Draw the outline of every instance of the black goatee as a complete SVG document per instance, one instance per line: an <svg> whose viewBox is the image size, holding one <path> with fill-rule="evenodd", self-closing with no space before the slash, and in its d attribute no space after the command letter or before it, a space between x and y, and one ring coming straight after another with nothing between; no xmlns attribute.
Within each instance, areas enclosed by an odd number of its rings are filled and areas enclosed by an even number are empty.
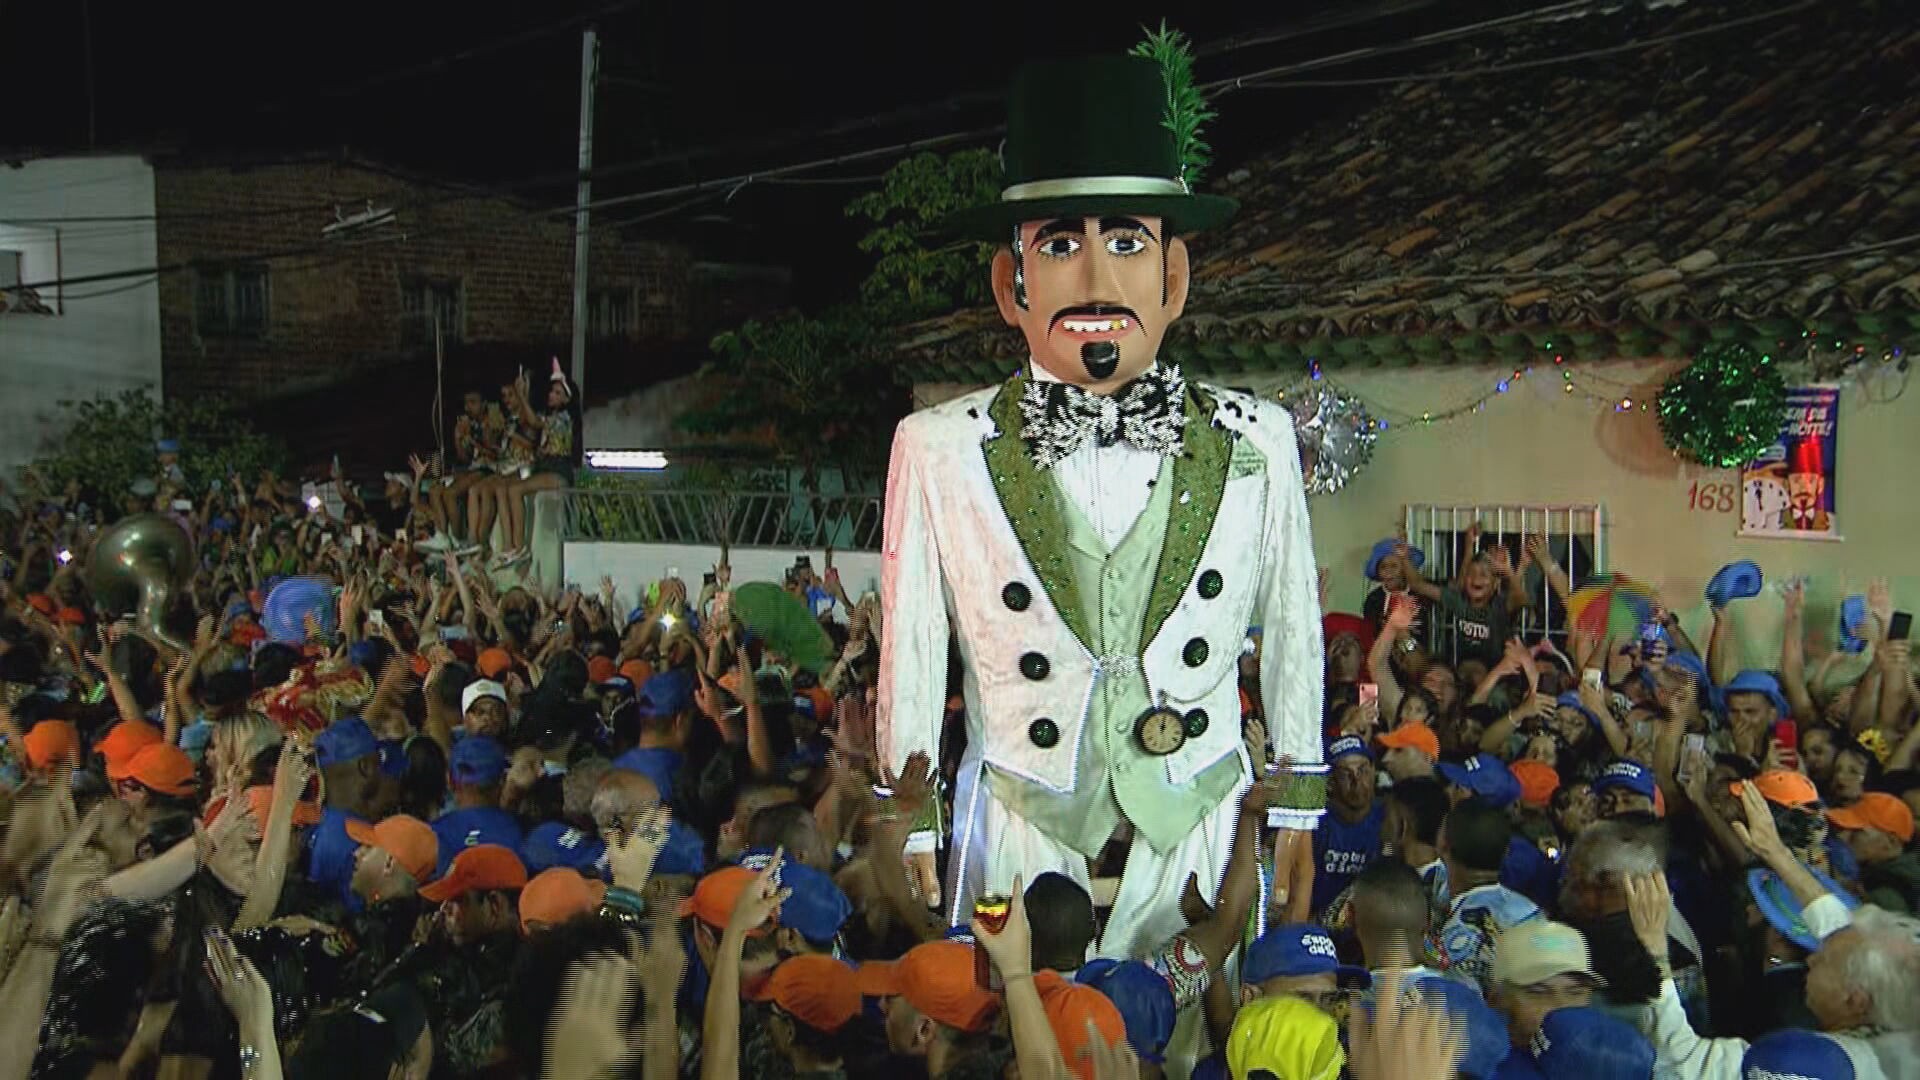
<svg viewBox="0 0 1920 1080"><path fill-rule="evenodd" d="M1105 381L1114 375L1119 365L1119 347L1117 342L1103 341L1083 343L1081 350L1081 358L1090 377L1096 381Z"/></svg>

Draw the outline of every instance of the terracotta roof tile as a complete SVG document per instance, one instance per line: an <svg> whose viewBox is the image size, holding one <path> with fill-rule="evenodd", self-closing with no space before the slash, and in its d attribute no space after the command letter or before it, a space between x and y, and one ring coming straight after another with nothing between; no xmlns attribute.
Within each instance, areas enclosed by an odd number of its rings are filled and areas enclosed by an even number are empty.
<svg viewBox="0 0 1920 1080"><path fill-rule="evenodd" d="M1477 359L1550 340L1581 355L1633 350L1685 352L1712 331L1772 336L1803 325L1920 327L1920 203L1920 42L1906 5L1895 0L1832 0L1726 30L1691 33L1763 10L1740 0L1693 0L1681 5L1622 4L1609 13L1511 28L1415 71L1441 72L1506 66L1573 51L1632 45L1610 55L1489 75L1399 84L1357 115L1330 121L1236 170L1221 187L1244 206L1234 226L1194 238L1195 280L1188 311L1169 341L1170 354L1207 369L1303 362L1303 356ZM912 328L907 360L917 379L964 378L1003 371L1024 346L999 320L964 313ZM1222 111L1262 107L1251 91L1219 101Z"/></svg>

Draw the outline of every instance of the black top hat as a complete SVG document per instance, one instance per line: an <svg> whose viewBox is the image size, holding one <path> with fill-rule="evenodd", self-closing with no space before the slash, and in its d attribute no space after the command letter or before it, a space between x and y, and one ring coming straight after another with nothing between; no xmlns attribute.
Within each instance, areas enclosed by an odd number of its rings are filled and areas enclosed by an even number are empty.
<svg viewBox="0 0 1920 1080"><path fill-rule="evenodd" d="M946 232L1004 242L1019 222L1074 216L1138 215L1164 218L1168 234L1192 232L1227 220L1238 207L1231 198L1193 193L1182 176L1175 135L1165 124L1169 95L1160 64L1148 58L1131 56L1104 56L1031 63L1016 76L1010 93L1008 130L1002 153L1006 186L997 202L959 211L942 222Z"/></svg>

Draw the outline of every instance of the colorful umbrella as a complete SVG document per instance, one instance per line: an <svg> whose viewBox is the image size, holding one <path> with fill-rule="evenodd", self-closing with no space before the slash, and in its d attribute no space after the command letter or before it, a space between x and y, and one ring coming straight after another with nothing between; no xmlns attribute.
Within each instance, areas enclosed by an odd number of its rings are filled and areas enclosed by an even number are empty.
<svg viewBox="0 0 1920 1080"><path fill-rule="evenodd" d="M1620 574L1597 575L1589 584L1573 592L1566 604L1569 629L1618 638L1634 637L1653 617L1655 601L1651 588Z"/></svg>
<svg viewBox="0 0 1920 1080"><path fill-rule="evenodd" d="M832 641L803 601L773 583L756 582L739 586L731 594L730 609L733 616L764 642L767 648L785 658L796 667L818 673L825 669L833 654Z"/></svg>

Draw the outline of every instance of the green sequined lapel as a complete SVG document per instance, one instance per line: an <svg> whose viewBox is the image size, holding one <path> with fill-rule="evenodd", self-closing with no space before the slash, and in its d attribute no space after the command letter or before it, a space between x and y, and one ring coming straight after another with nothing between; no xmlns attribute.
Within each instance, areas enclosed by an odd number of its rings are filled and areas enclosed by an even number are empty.
<svg viewBox="0 0 1920 1080"><path fill-rule="evenodd" d="M1227 430L1212 424L1215 403L1190 383L1185 404L1184 452L1174 460L1172 477L1173 491L1164 541L1154 579L1141 640L1143 654L1190 586L1216 520L1226 486L1232 454L1232 440Z"/></svg>
<svg viewBox="0 0 1920 1080"><path fill-rule="evenodd" d="M1001 506L1029 562L1064 623L1086 649L1094 639L1087 624L1072 563L1067 552L1067 526L1061 510L1057 485L1034 464L1020 436L1025 423L1019 406L1028 378L1024 371L1005 383L987 410L998 431L984 440L982 445L988 471Z"/></svg>

